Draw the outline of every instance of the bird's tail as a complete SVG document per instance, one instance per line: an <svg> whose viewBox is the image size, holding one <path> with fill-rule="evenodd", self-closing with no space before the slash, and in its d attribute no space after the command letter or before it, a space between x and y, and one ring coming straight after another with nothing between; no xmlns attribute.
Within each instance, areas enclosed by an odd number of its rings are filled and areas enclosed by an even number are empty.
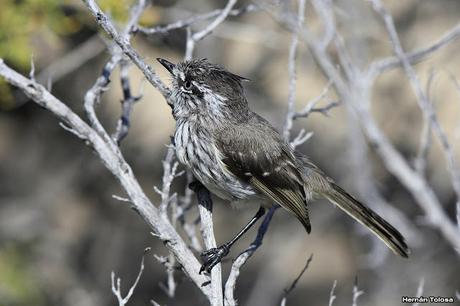
<svg viewBox="0 0 460 306"><path fill-rule="evenodd" d="M403 236L392 226L386 221L370 209L361 203L336 184L330 182L331 189L330 189L322 195L336 205L348 214L369 229L389 247L394 253L406 258L407 258L410 252Z"/></svg>

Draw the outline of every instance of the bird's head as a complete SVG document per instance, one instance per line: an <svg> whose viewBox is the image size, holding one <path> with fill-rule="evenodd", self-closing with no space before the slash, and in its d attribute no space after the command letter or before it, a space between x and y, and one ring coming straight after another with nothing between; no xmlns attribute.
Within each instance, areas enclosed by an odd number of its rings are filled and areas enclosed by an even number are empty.
<svg viewBox="0 0 460 306"><path fill-rule="evenodd" d="M191 113L201 114L203 115L208 114L212 116L223 116L227 118L237 114L247 112L248 107L241 82L246 79L232 73L217 65L211 63L204 59L186 61L175 64L160 58L156 59L170 72L172 79L172 96L174 104L174 114L187 116Z"/></svg>

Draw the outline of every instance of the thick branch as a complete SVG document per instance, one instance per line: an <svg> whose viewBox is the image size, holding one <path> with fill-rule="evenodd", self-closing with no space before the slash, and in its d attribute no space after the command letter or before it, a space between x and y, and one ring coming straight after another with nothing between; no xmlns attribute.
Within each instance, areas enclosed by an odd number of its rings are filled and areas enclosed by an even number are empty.
<svg viewBox="0 0 460 306"><path fill-rule="evenodd" d="M107 144L93 129L63 103L51 94L41 85L31 80L26 78L10 68L0 58L0 75L5 78L7 82L23 90L26 95L42 107L50 111L61 120L65 122L67 126L78 132L93 148L96 152L106 168L117 178L129 197L134 208L151 228L160 239L164 242L166 246L176 257L183 270L204 294L209 298L211 293L209 287L202 286L210 281L208 276L197 274L200 268L200 264L188 247L172 226L169 221L161 217L158 210L150 201L142 190L130 167L118 152L114 152L112 147Z"/></svg>

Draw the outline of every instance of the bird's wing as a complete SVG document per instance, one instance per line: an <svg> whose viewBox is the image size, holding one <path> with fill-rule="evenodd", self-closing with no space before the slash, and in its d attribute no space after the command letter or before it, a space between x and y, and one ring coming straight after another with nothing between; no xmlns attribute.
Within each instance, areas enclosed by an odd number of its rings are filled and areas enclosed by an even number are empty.
<svg viewBox="0 0 460 306"><path fill-rule="evenodd" d="M239 179L248 184L287 210L296 215L309 234L311 228L302 177L296 166L296 162L291 150L282 140L279 134L262 118L256 117L251 124L246 123L231 126L217 131L215 145L224 171L228 171Z"/></svg>

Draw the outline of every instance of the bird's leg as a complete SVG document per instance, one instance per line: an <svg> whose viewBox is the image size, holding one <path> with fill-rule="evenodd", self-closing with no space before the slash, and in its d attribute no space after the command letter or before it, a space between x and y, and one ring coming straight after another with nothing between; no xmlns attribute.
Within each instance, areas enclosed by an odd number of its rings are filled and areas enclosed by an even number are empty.
<svg viewBox="0 0 460 306"><path fill-rule="evenodd" d="M270 208L268 212L265 216L258 230L257 235L255 239L250 245L243 253L247 251L255 251L258 247L262 245L262 242L265 235L268 229L268 227L273 216L275 212L280 206L279 205L275 205Z"/></svg>
<svg viewBox="0 0 460 306"><path fill-rule="evenodd" d="M230 241L218 247L207 250L202 253L201 256L204 262L200 269L200 274L204 271L209 273L215 265L219 263L229 252L232 245L252 227L257 221L259 219L265 214L265 209L261 206L257 212L251 220L245 225L243 229L236 234Z"/></svg>

